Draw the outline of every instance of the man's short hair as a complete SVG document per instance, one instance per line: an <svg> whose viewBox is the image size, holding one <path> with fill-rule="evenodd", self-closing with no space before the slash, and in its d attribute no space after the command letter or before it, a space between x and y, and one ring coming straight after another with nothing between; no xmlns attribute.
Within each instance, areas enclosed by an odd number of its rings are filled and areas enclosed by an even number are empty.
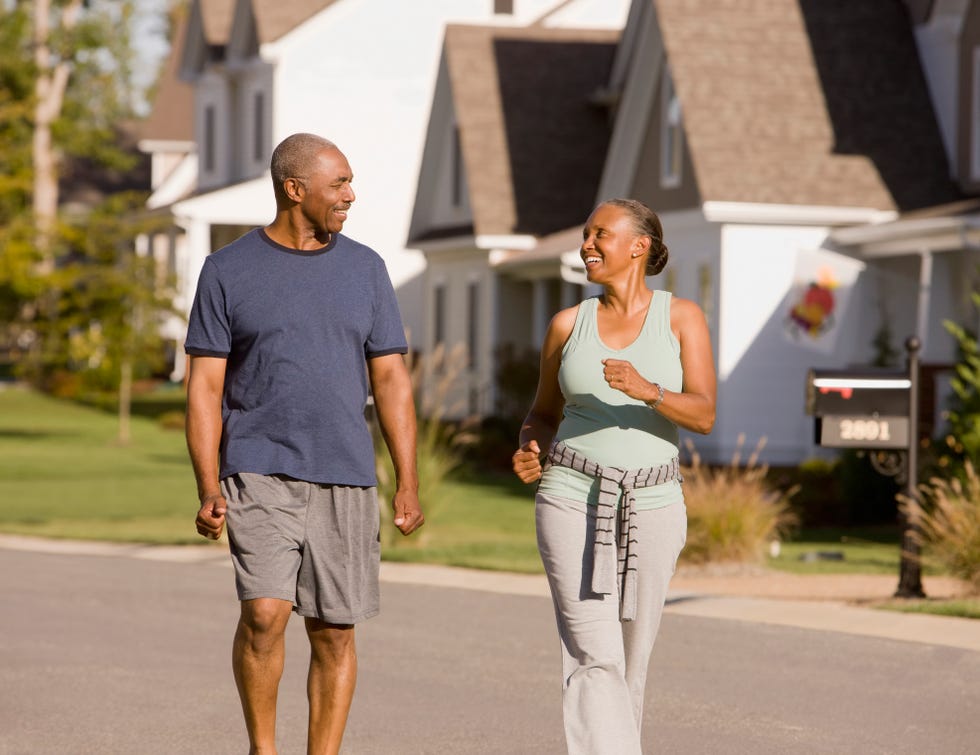
<svg viewBox="0 0 980 755"><path fill-rule="evenodd" d="M337 149L336 145L324 138L310 133L298 133L287 137L277 146L273 152L271 160L271 176L277 194L281 192L284 181L290 178L304 179L309 176L310 167L317 153L325 149Z"/></svg>

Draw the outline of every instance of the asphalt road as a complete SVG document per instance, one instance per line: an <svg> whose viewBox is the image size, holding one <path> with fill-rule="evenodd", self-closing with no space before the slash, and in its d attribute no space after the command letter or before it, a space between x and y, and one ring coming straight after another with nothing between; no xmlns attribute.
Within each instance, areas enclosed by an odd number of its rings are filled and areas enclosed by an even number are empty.
<svg viewBox="0 0 980 755"><path fill-rule="evenodd" d="M245 753L247 744L230 667L230 642L237 611L231 570L225 562L183 563L111 556L53 554L0 549L0 754L70 754ZM728 753L941 754L980 753L980 653L957 648L731 620L667 614L656 649L647 692L646 753ZM557 642L548 598L385 582L381 615L358 628L360 675L343 751L352 755L562 753ZM305 668L308 655L301 622L293 618L287 641L287 665L280 692L279 740L281 754L305 753Z"/></svg>

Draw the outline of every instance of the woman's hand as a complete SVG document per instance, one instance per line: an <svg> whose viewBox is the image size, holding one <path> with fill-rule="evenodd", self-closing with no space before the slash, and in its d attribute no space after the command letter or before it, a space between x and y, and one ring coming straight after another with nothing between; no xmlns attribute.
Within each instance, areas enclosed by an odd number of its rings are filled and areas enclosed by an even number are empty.
<svg viewBox="0 0 980 755"><path fill-rule="evenodd" d="M622 392L634 399L645 402L655 401L658 397L659 392L656 386L641 376L629 361L614 359L602 359L604 378L611 388Z"/></svg>
<svg viewBox="0 0 980 755"><path fill-rule="evenodd" d="M542 472L540 457L540 449L536 440L530 440L519 448L512 456L512 465L515 473L523 483L530 483L540 479Z"/></svg>

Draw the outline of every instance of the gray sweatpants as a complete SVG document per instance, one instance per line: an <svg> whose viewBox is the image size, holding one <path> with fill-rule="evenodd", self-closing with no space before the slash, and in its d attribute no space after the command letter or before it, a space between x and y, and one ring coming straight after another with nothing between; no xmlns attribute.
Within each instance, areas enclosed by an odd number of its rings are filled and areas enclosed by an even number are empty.
<svg viewBox="0 0 980 755"><path fill-rule="evenodd" d="M619 622L619 595L596 595L590 589L595 516L586 504L539 492L536 498L536 519L538 546L552 592L563 660L563 715L568 755L639 755L645 683L650 656L657 635L670 580L686 537L686 507L682 504L637 512L638 538L633 547L638 555L637 614L635 621Z"/></svg>

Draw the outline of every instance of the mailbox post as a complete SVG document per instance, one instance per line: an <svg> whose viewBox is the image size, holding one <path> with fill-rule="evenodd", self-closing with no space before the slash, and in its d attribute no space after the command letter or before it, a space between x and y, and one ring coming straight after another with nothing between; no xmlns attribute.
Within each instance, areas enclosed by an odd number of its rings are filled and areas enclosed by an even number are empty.
<svg viewBox="0 0 980 755"><path fill-rule="evenodd" d="M836 448L862 448L896 458L904 452L904 464L893 464L891 470L885 471L882 465L875 465L878 470L887 474L904 476L906 495L913 496L917 485L918 415L918 339L910 336L905 343L908 354L908 366L905 372L866 370L810 370L807 377L806 413L815 417L815 440L820 446ZM923 597L919 562L919 543L916 523L903 516L903 527L899 585L895 597Z"/></svg>
<svg viewBox="0 0 980 755"><path fill-rule="evenodd" d="M921 580L920 543L918 522L911 520L908 515L902 514L903 535L900 562L900 581L894 597L908 598L925 597ZM918 453L918 424L919 408L918 393L919 361L918 352L921 345L919 339L913 336L907 339L905 343L908 354L908 369L911 386L909 396L910 440L908 445L906 495L911 499L915 494L917 483Z"/></svg>

